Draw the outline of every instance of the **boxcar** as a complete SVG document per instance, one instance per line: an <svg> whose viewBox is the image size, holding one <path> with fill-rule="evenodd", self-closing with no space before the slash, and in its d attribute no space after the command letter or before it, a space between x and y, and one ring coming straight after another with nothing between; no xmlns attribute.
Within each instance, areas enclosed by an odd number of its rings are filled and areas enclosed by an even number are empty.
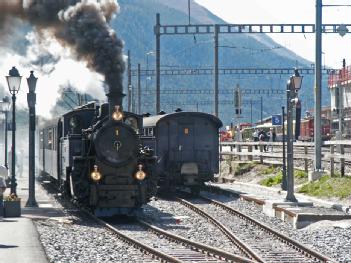
<svg viewBox="0 0 351 263"><path fill-rule="evenodd" d="M313 141L314 139L314 118L312 117L301 120L301 124L299 140L306 141ZM330 140L331 136L331 127L330 120L326 118L322 118L321 121L321 130L322 140Z"/></svg>
<svg viewBox="0 0 351 263"><path fill-rule="evenodd" d="M223 123L216 117L209 114L197 112L175 112L175 113L152 116L143 118L143 129L142 140L144 145L154 149L157 159L155 170L159 177L159 186L161 190L168 189L173 189L177 187L189 187L192 192L198 192L204 182L212 180L219 169L219 129Z"/></svg>

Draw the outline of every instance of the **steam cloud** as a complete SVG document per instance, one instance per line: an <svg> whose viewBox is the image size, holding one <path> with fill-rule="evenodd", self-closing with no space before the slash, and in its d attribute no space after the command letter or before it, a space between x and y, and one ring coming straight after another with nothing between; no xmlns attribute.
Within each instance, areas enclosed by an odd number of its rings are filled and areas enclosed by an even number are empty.
<svg viewBox="0 0 351 263"><path fill-rule="evenodd" d="M116 94L121 96L123 91L122 82L123 74L125 67L122 51L123 45L122 41L118 39L115 32L110 28L109 23L112 18L119 10L119 6L116 0L0 0L0 38L3 38L11 29L10 19L14 17L31 23L38 30L38 35L44 38L45 34L40 32L49 31L63 46L70 47L77 59L86 61L89 68L103 75L111 93ZM42 61L51 58L44 53L42 57L38 57L38 61Z"/></svg>

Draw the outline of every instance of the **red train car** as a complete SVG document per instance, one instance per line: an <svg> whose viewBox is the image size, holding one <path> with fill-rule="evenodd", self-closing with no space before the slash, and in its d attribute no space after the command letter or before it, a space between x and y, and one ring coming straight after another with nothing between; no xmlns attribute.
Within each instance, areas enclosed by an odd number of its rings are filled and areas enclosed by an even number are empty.
<svg viewBox="0 0 351 263"><path fill-rule="evenodd" d="M240 130L244 130L243 129L252 127L252 124L250 123L241 123L239 124Z"/></svg>
<svg viewBox="0 0 351 263"><path fill-rule="evenodd" d="M230 131L222 131L218 132L220 133L220 140L221 142L232 141L232 131L228 130Z"/></svg>
<svg viewBox="0 0 351 263"><path fill-rule="evenodd" d="M314 118L312 117L301 120L300 129L300 133L299 140L304 141L313 141L314 139ZM321 128L322 140L330 140L331 136L331 125L330 120L326 118L322 118L321 121Z"/></svg>

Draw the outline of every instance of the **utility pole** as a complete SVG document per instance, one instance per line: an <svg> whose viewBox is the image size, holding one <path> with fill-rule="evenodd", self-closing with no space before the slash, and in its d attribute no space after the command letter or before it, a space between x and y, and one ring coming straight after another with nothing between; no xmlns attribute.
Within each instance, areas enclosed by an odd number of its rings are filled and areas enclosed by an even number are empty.
<svg viewBox="0 0 351 263"><path fill-rule="evenodd" d="M192 0L188 0L188 20L189 26L191 23L191 8L190 1Z"/></svg>
<svg viewBox="0 0 351 263"><path fill-rule="evenodd" d="M252 109L253 103L251 98L250 100L250 118L251 126L253 126L253 114Z"/></svg>
<svg viewBox="0 0 351 263"><path fill-rule="evenodd" d="M215 116L219 117L218 116L218 103L219 77L219 64L218 60L219 56L218 52L218 44L219 26L217 25L215 25L214 38L214 90L215 108L214 110Z"/></svg>
<svg viewBox="0 0 351 263"><path fill-rule="evenodd" d="M260 107L261 105L260 109L261 115L260 113L261 117L261 124L263 124L263 98L261 95L260 100Z"/></svg>
<svg viewBox="0 0 351 263"><path fill-rule="evenodd" d="M314 157L315 155L314 166L314 172L322 172L321 157L322 138L321 135L321 95L322 97L321 90L322 90L321 83L321 74L322 66L321 68L322 46L322 0L316 0L316 12L315 35L315 93L315 107L314 130L314 140L315 144L314 151L315 149Z"/></svg>
<svg viewBox="0 0 351 263"><path fill-rule="evenodd" d="M161 39L160 28L161 27L160 22L160 15L158 12L156 15L156 25L154 29L154 32L156 36L156 113L157 115L160 111L160 43Z"/></svg>
<svg viewBox="0 0 351 263"><path fill-rule="evenodd" d="M127 84L128 90L128 111L130 112L132 111L131 106L132 108L132 91L131 74L131 63L130 54L130 50L128 50L128 65L127 63L128 70L127 68L128 72L128 86Z"/></svg>
<svg viewBox="0 0 351 263"><path fill-rule="evenodd" d="M138 65L138 79L137 83L138 89L137 87L138 93L138 114L141 114L141 76L140 72L141 70L141 66L139 62Z"/></svg>

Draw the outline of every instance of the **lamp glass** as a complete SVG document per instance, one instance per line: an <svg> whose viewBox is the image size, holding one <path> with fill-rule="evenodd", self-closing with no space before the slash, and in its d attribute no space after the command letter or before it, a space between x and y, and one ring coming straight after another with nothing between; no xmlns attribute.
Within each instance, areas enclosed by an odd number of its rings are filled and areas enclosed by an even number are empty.
<svg viewBox="0 0 351 263"><path fill-rule="evenodd" d="M15 94L19 92L22 77L20 76L9 76L5 77L7 78L8 87L11 94Z"/></svg>
<svg viewBox="0 0 351 263"><path fill-rule="evenodd" d="M292 76L292 80L294 87L295 90L299 90L301 88L302 82L303 77L301 76Z"/></svg>

